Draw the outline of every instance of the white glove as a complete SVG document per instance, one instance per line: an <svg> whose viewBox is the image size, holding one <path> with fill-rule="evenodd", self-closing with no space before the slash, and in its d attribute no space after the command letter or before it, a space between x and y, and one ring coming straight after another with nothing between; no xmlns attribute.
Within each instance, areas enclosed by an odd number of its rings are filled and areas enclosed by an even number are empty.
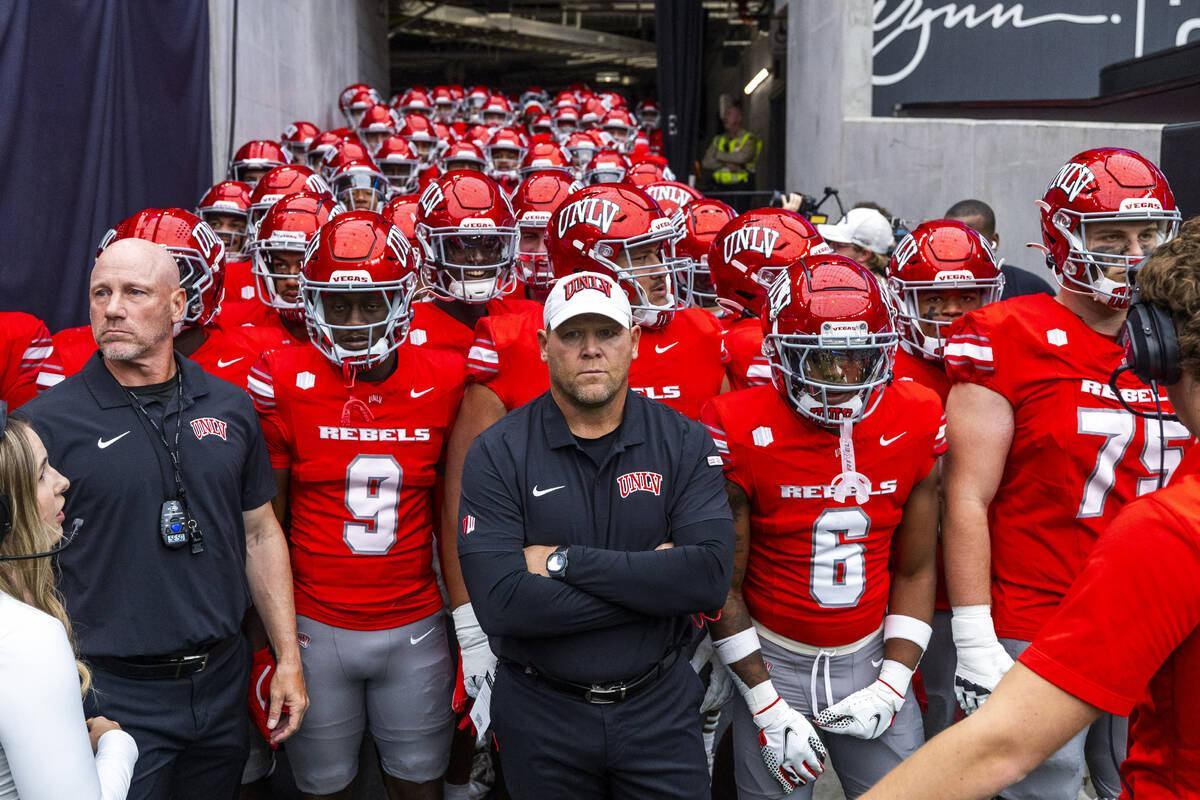
<svg viewBox="0 0 1200 800"><path fill-rule="evenodd" d="M711 638L707 633L690 660L691 665L698 675L702 674L705 664L712 664L700 709L701 714L720 709L733 695L734 687L730 671L715 654Z"/></svg>
<svg viewBox="0 0 1200 800"><path fill-rule="evenodd" d="M957 651L957 664L955 674L955 693L959 704L966 714L971 714L979 708L1014 662L997 639L988 605L953 607L951 623L953 640Z"/></svg>
<svg viewBox="0 0 1200 800"><path fill-rule="evenodd" d="M799 193L789 193L782 198L781 207L786 210L797 213L799 212L804 200L804 195Z"/></svg>
<svg viewBox="0 0 1200 800"><path fill-rule="evenodd" d="M816 779L823 771L826 751L820 739L808 720L779 697L769 679L745 692L745 698L755 723L759 728L759 740L763 760L768 770L787 793Z"/></svg>
<svg viewBox="0 0 1200 800"><path fill-rule="evenodd" d="M880 676L874 683L851 694L839 702L820 712L816 719L816 726L834 733L847 735L862 739L875 739L890 727L905 701L905 696L914 671L894 660L885 660L880 671Z"/></svg>
<svg viewBox="0 0 1200 800"><path fill-rule="evenodd" d="M481 688L489 676L494 677L497 659L491 651L487 636L483 631L477 620L471 604L467 603L453 610L452 615L461 656L464 680L464 687L471 698L476 698Z"/></svg>

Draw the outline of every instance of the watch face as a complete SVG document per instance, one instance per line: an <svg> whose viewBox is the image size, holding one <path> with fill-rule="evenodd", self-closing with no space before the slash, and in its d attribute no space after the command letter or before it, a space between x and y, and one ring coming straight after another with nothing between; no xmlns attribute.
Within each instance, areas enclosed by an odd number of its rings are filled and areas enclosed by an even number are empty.
<svg viewBox="0 0 1200 800"><path fill-rule="evenodd" d="M565 568L565 556L561 553L552 553L549 557L547 563L547 568L548 572L559 572Z"/></svg>

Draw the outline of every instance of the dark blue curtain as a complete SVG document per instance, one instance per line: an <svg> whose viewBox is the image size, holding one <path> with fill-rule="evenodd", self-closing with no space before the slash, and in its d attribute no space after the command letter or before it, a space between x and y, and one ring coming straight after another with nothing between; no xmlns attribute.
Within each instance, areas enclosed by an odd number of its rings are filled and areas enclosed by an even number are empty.
<svg viewBox="0 0 1200 800"><path fill-rule="evenodd" d="M0 310L25 310L44 320L52 331L87 322L87 283L97 244L108 227L144 207L193 207L211 181L211 141L209 95L209 26L206 0L0 0L0 239Z"/></svg>
<svg viewBox="0 0 1200 800"><path fill-rule="evenodd" d="M701 58L704 30L704 14L701 0L655 0L655 23L659 98L663 135L663 151L678 179L685 182L693 167L699 125Z"/></svg>

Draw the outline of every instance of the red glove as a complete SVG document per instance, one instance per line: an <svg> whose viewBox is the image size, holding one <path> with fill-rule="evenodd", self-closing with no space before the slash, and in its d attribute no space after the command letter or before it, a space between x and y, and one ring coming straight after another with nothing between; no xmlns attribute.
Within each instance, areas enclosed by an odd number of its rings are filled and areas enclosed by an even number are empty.
<svg viewBox="0 0 1200 800"><path fill-rule="evenodd" d="M271 742L272 731L267 727L268 714L270 703L270 684L277 664L268 647L254 652L248 696L248 704L252 721L273 750L279 746ZM286 703L282 708L282 713L289 713Z"/></svg>
<svg viewBox="0 0 1200 800"><path fill-rule="evenodd" d="M473 703L473 699L468 694L465 687L463 665L460 651L458 658L455 686L452 698L452 707L456 715L462 715L457 727L459 730L468 731L474 736L475 728L468 713Z"/></svg>

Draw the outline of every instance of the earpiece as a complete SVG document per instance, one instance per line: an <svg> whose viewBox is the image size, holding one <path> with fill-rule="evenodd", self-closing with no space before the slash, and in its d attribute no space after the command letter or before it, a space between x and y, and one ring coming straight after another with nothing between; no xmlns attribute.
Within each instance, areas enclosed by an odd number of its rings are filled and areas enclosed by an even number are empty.
<svg viewBox="0 0 1200 800"><path fill-rule="evenodd" d="M12 514L11 505L6 495L0 491L0 545L11 531L12 523Z"/></svg>
<svg viewBox="0 0 1200 800"><path fill-rule="evenodd" d="M1128 311L1121 338L1127 364L1135 375L1146 384L1172 385L1181 378L1180 357L1178 339L1170 313L1161 306L1146 301L1136 300Z"/></svg>

